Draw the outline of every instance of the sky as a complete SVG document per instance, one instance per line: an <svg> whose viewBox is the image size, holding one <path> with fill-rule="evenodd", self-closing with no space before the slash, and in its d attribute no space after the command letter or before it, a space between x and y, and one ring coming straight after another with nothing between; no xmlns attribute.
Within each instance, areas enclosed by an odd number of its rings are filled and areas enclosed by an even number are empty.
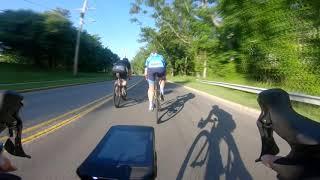
<svg viewBox="0 0 320 180"><path fill-rule="evenodd" d="M88 10L85 16L85 20L84 29L88 31L91 34L97 34L102 38L102 42L105 47L107 47L122 58L125 56L131 60L142 46L145 45L138 42L140 32L140 28L137 24L129 22L132 17L129 13L130 5L135 0L88 0L89 8L93 8L92 10ZM71 20L77 28L79 25L79 15L80 11L76 9L83 7L83 0L0 0L0 10L12 9L31 9L35 11L40 12L53 9L57 7L68 9L71 14ZM150 26L154 27L154 21L148 17L140 17L143 24L143 26Z"/></svg>

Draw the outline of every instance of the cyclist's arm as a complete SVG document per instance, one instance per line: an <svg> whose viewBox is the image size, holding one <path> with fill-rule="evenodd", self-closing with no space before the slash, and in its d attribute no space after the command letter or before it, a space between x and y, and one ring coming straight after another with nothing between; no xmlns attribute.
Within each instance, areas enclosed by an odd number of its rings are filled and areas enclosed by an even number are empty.
<svg viewBox="0 0 320 180"><path fill-rule="evenodd" d="M128 69L128 78L130 81L132 74L132 70L130 69Z"/></svg>
<svg viewBox="0 0 320 180"><path fill-rule="evenodd" d="M162 62L165 68L167 67L167 63L164 57L162 56L161 55L162 61Z"/></svg>
<svg viewBox="0 0 320 180"><path fill-rule="evenodd" d="M129 61L127 61L127 66L130 71L131 71L131 65Z"/></svg>
<svg viewBox="0 0 320 180"><path fill-rule="evenodd" d="M131 65L129 61L127 61L128 74L130 78L131 75L132 77L132 72Z"/></svg>
<svg viewBox="0 0 320 180"><path fill-rule="evenodd" d="M144 74L145 78L147 78L147 67L145 67Z"/></svg>
<svg viewBox="0 0 320 180"><path fill-rule="evenodd" d="M146 60L145 64L145 68L144 73L145 77L147 77L147 69L150 61L150 57L149 56Z"/></svg>

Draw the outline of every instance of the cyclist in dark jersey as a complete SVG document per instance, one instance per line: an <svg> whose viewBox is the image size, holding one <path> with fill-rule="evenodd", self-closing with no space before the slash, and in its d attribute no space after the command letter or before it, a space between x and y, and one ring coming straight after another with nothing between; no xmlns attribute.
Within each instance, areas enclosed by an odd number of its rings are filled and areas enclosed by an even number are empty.
<svg viewBox="0 0 320 180"><path fill-rule="evenodd" d="M126 58L122 58L124 59L120 60L115 63L114 62L113 71L114 73L118 73L120 74L120 78L124 81L122 81L122 86L126 87L127 85L127 81L128 77L130 77L132 72L131 69L131 65L128 59Z"/></svg>

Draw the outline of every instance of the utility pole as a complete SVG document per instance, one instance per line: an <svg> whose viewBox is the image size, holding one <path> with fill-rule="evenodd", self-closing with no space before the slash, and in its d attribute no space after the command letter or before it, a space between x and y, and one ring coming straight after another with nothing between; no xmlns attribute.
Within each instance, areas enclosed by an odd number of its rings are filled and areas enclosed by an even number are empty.
<svg viewBox="0 0 320 180"><path fill-rule="evenodd" d="M80 17L80 26L78 30L76 43L74 59L74 63L73 74L75 76L77 76L78 70L78 58L79 50L80 40L81 32L83 27L84 21L84 17L87 10L87 1L89 0L84 0L83 6L81 10Z"/></svg>

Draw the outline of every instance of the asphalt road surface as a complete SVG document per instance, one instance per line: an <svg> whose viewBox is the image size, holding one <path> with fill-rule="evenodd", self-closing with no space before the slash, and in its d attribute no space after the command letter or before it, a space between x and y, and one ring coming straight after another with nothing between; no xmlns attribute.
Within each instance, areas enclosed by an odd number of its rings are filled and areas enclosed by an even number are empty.
<svg viewBox="0 0 320 180"><path fill-rule="evenodd" d="M113 87L113 81L106 81L102 82L80 85L60 88L31 92L27 93L23 93L25 106L21 112L21 116L24 122L24 127L28 127L50 119L87 104L95 100L112 93ZM141 80L141 77L134 77L129 81L129 85L138 82L138 80Z"/></svg>
<svg viewBox="0 0 320 180"><path fill-rule="evenodd" d="M275 179L275 173L261 164L254 162L260 153L260 138L256 125L257 113L250 113L194 92L173 84L167 84L165 100L162 106L162 116L158 125L155 120L153 113L147 111L148 103L146 93L148 84L144 81L130 90L128 95L130 99L124 103L122 108L115 109L111 100L87 115L49 135L42 137L24 145L25 151L31 155L32 159L10 157L19 169L14 173L26 180L64 179L68 180L77 179L76 169L95 147L111 126L122 124L145 125L154 126L156 135L156 148L158 156L158 180L206 180L225 179L229 180L240 179L246 180L257 179ZM280 149L284 149L283 155L288 152L288 146L280 140ZM41 107L47 111L51 110Z"/></svg>

